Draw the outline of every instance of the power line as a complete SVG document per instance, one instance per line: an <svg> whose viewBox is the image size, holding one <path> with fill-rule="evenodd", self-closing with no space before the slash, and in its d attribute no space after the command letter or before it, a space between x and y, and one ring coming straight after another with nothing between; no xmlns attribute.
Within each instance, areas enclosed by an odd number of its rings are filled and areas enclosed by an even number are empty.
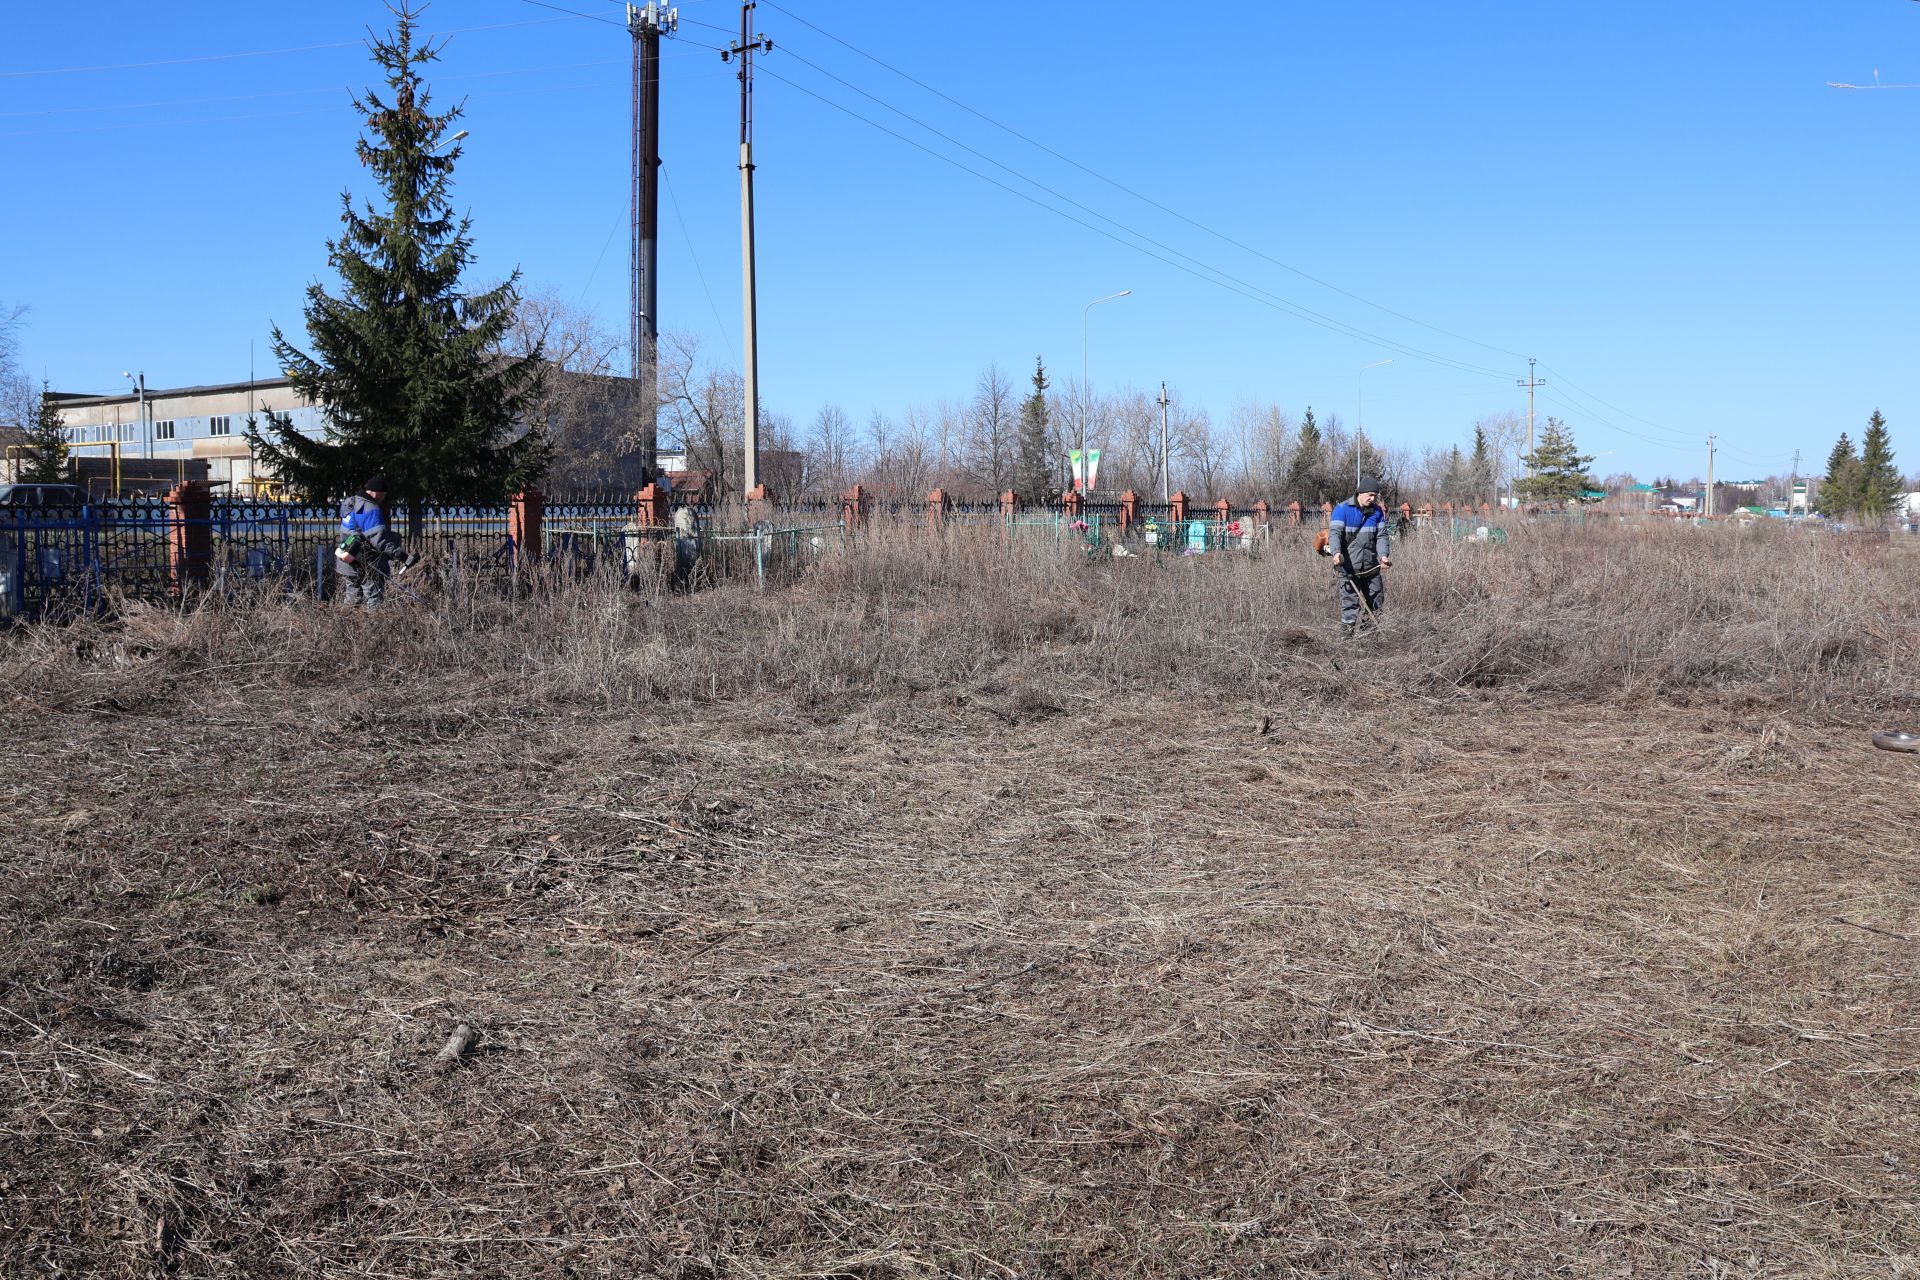
<svg viewBox="0 0 1920 1280"><path fill-rule="evenodd" d="M13 78L123 71L299 53L347 47L365 47L365 40L348 40L288 48L244 51L120 64L0 71L0 78ZM449 29L424 34L429 39L447 35L515 28L557 21L557 18ZM539 0L524 0L548 8L559 8ZM592 16L561 9L573 17L588 18Z"/></svg>
<svg viewBox="0 0 1920 1280"><path fill-rule="evenodd" d="M1037 149L1162 212L1303 279L1396 318L1451 338L1516 358L1525 358L1523 354L1436 326L1373 301L1309 273L1174 209L1060 152L848 42L772 0L764 0L771 7L864 58Z"/></svg>
<svg viewBox="0 0 1920 1280"><path fill-rule="evenodd" d="M716 323L716 327L727 347L730 359L737 364L738 356L719 312L700 261L695 242L688 228L671 181L670 172L663 167L662 174L664 183L688 248L688 252Z"/></svg>
<svg viewBox="0 0 1920 1280"><path fill-rule="evenodd" d="M1249 300L1323 328L1461 372L1505 379L1509 373L1467 363L1417 348L1360 329L1309 310L1219 269L1202 263L1197 268L1143 246L1056 207L984 173L774 71L762 71L767 76L796 89L849 116L1019 198L1148 257ZM1166 247L1106 216L1095 214L1149 245Z"/></svg>

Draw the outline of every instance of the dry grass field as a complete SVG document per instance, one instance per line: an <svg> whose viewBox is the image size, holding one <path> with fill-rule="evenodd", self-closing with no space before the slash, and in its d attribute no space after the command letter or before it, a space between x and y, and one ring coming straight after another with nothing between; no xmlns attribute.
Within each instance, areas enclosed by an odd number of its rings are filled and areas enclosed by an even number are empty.
<svg viewBox="0 0 1920 1280"><path fill-rule="evenodd" d="M1257 556L1111 560L971 531L880 530L781 592L729 586L691 596L549 583L522 597L405 600L374 620L273 600L18 632L0 641L5 878L0 887L0 1273L7 1276L1018 1277L1920 1277L1920 758L1870 750L1873 729L1920 726L1920 578L1895 549L1828 537L1598 525L1519 529L1504 546L1409 541L1395 566L1385 635L1336 645L1325 569L1290 544ZM479 1038L449 1070L435 1056L461 1022Z"/></svg>

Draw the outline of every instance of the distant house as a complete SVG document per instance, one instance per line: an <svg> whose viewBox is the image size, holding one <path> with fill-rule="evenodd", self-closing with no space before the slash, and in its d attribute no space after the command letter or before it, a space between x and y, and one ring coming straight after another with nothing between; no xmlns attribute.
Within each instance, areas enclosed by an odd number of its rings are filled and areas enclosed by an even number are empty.
<svg viewBox="0 0 1920 1280"><path fill-rule="evenodd" d="M325 410L297 393L287 377L274 378L146 391L144 402L133 392L103 396L52 392L67 429L72 455L82 469L107 471L117 448L124 481L140 474L202 476L237 495L273 494L276 479L254 458L246 436L248 418L282 414L296 431L323 439L329 430ZM592 460L591 467L622 469L622 459L601 460L604 440L624 437L623 428L631 426L631 379L562 372L556 374L574 394L557 399L546 426L561 455ZM643 469L645 442L636 442L617 481Z"/></svg>

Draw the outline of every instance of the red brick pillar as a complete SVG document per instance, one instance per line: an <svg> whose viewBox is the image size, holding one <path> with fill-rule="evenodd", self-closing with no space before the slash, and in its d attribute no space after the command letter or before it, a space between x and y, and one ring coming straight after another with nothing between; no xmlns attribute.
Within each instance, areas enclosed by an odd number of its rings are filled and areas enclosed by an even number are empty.
<svg viewBox="0 0 1920 1280"><path fill-rule="evenodd" d="M1126 533L1131 527L1139 521L1139 497L1133 490L1127 490L1121 495L1119 519L1122 534Z"/></svg>
<svg viewBox="0 0 1920 1280"><path fill-rule="evenodd" d="M1404 521L1411 521L1412 517L1412 509L1410 504L1403 501L1399 509L1400 518Z"/></svg>
<svg viewBox="0 0 1920 1280"><path fill-rule="evenodd" d="M1184 491L1178 491L1171 496L1169 518L1174 523L1185 523L1189 518L1189 500Z"/></svg>
<svg viewBox="0 0 1920 1280"><path fill-rule="evenodd" d="M169 594L177 597L184 593L189 584L204 583L209 575L212 554L211 503L211 487L203 482L192 481L179 484L167 492L165 499L169 516Z"/></svg>
<svg viewBox="0 0 1920 1280"><path fill-rule="evenodd" d="M763 520L771 520L774 503L774 495L769 486L763 483L747 493L745 499L749 524L756 524Z"/></svg>
<svg viewBox="0 0 1920 1280"><path fill-rule="evenodd" d="M857 484L842 495L842 524L848 533L853 533L864 527L867 521L869 498L862 485Z"/></svg>
<svg viewBox="0 0 1920 1280"><path fill-rule="evenodd" d="M947 517L950 501L944 489L937 487L930 491L927 500L927 518L929 529L937 532L943 527Z"/></svg>
<svg viewBox="0 0 1920 1280"><path fill-rule="evenodd" d="M1215 514L1223 528L1232 522L1232 515L1233 509L1231 501L1223 498L1218 501L1214 507Z"/></svg>
<svg viewBox="0 0 1920 1280"><path fill-rule="evenodd" d="M650 483L636 493L636 524L643 528L665 526L669 521L670 495L656 483Z"/></svg>
<svg viewBox="0 0 1920 1280"><path fill-rule="evenodd" d="M1271 523L1271 505L1266 499L1259 499L1252 507L1254 524L1262 528L1268 528Z"/></svg>
<svg viewBox="0 0 1920 1280"><path fill-rule="evenodd" d="M1334 507L1332 503L1328 502L1321 503L1321 521L1323 524L1330 525L1331 517Z"/></svg>
<svg viewBox="0 0 1920 1280"><path fill-rule="evenodd" d="M544 508L544 494L536 488L529 488L514 495L510 501L508 513L508 534L514 546L517 561L528 564L539 563L543 554L542 532Z"/></svg>
<svg viewBox="0 0 1920 1280"><path fill-rule="evenodd" d="M1421 507L1418 513L1419 519L1423 522L1431 522L1434 515L1434 509L1432 503L1428 502Z"/></svg>
<svg viewBox="0 0 1920 1280"><path fill-rule="evenodd" d="M1063 506L1065 515L1069 523L1081 518L1085 504L1084 494L1076 490L1072 490L1063 495Z"/></svg>
<svg viewBox="0 0 1920 1280"><path fill-rule="evenodd" d="M1002 517L1009 522L1014 518L1018 510L1018 500L1016 492L1010 489L1000 494L999 499Z"/></svg>
<svg viewBox="0 0 1920 1280"><path fill-rule="evenodd" d="M1483 518L1490 518L1492 514L1492 508L1490 503L1484 502L1480 504L1479 513Z"/></svg>
<svg viewBox="0 0 1920 1280"><path fill-rule="evenodd" d="M1296 528L1303 524L1303 511L1300 503L1296 500L1289 503L1287 509L1288 523Z"/></svg>

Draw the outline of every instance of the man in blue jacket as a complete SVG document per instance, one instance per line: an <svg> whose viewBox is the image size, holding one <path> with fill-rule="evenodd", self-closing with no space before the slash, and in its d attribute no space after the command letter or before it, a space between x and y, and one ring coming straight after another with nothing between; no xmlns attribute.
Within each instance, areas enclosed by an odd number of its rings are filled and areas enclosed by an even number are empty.
<svg viewBox="0 0 1920 1280"><path fill-rule="evenodd" d="M1341 639L1351 638L1363 623L1370 628L1377 625L1377 615L1384 606L1383 570L1390 566L1390 539L1386 513L1379 501L1380 482L1376 477L1362 476L1354 499L1340 504L1331 515L1327 549L1334 559L1338 583Z"/></svg>
<svg viewBox="0 0 1920 1280"><path fill-rule="evenodd" d="M335 553L336 569L342 580L343 598L349 607L363 604L371 610L383 599L390 558L404 554L404 543L389 528L383 511L389 483L382 473L368 478L362 493L346 498L341 505L340 541Z"/></svg>

